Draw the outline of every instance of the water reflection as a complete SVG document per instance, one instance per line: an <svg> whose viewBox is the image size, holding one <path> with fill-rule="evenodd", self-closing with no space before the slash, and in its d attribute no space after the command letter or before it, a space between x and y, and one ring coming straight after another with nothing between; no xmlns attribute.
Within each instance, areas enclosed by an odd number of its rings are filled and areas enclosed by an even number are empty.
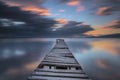
<svg viewBox="0 0 120 80"><path fill-rule="evenodd" d="M65 39L71 51L83 68L88 75L94 80L119 80L120 78L120 71L119 66L120 68L120 39L98 39L90 38L76 39L72 38L74 39ZM35 38L33 39L9 39L1 40L0 43L0 80L26 80L26 79L37 66L43 58L50 50L54 45L55 39L53 38Z"/></svg>

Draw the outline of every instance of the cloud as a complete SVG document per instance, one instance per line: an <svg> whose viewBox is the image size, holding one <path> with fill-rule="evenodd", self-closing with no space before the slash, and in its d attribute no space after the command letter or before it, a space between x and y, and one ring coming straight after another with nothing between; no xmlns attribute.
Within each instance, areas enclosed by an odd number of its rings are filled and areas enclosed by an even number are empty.
<svg viewBox="0 0 120 80"><path fill-rule="evenodd" d="M1 28L2 27L18 27L26 25L26 23L25 22L10 20L12 19L0 19Z"/></svg>
<svg viewBox="0 0 120 80"><path fill-rule="evenodd" d="M116 34L120 34L120 29L96 29L98 30L89 31L83 34L90 36L94 36L97 37L107 35Z"/></svg>
<svg viewBox="0 0 120 80"><path fill-rule="evenodd" d="M76 25L77 26L79 27L80 26L88 26L89 24L85 22L83 22Z"/></svg>
<svg viewBox="0 0 120 80"><path fill-rule="evenodd" d="M32 11L34 13L44 16L50 16L51 14L49 9L39 7L33 6L29 6L27 7L23 7L22 10L27 11Z"/></svg>
<svg viewBox="0 0 120 80"><path fill-rule="evenodd" d="M120 24L120 21L119 20L115 20L111 22L104 26L102 26L102 28L97 29L90 31L89 31L83 34L90 36L97 36L95 37L99 36L108 35L116 34L120 34L120 26L119 28Z"/></svg>
<svg viewBox="0 0 120 80"><path fill-rule="evenodd" d="M61 27L66 28L70 28L75 27L73 28L78 27L83 27L84 25L84 28L89 27L87 26L91 26L90 25L84 22L71 21L64 19L58 19L57 21L58 23L59 24L55 24L57 28L57 25L59 26L63 26L58 28L63 28Z"/></svg>
<svg viewBox="0 0 120 80"><path fill-rule="evenodd" d="M64 9L60 9L59 12L65 12L65 10Z"/></svg>
<svg viewBox="0 0 120 80"><path fill-rule="evenodd" d="M1 31L0 36L3 37L13 37L18 36L16 37L23 36L32 36L30 37L34 36L38 36L38 35L35 34L39 34L39 36L43 36L45 36L42 34L48 33L50 32L44 31L47 29L52 26L56 23L56 21L52 19L46 18L40 15L31 13L32 12L22 10L18 7L14 7L10 6L7 5L2 2L0 2L0 11L1 11L0 15L0 19L4 19L11 20L15 22L24 22L25 24L24 26L20 26L22 27L20 31L19 29L20 28L16 26L16 28L11 28L12 26L8 28L6 28L0 27L0 33Z"/></svg>
<svg viewBox="0 0 120 80"><path fill-rule="evenodd" d="M67 5L77 7L77 10L75 11L79 12L83 11L85 9L83 5L81 5L81 0L70 0L72 1L67 1Z"/></svg>
<svg viewBox="0 0 120 80"><path fill-rule="evenodd" d="M1 1L5 3L10 6L17 6L21 7L32 6L39 6L45 2L45 0L29 0L31 1L25 0L0 0Z"/></svg>
<svg viewBox="0 0 120 80"><path fill-rule="evenodd" d="M26 11L30 11L34 13L36 13L40 15L46 16L50 16L51 15L50 10L50 9L45 8L40 5L44 3L44 0L33 0L29 1L23 0L22 1L16 0L0 0L1 1L2 1L9 5L10 6L15 6L19 7L23 10Z"/></svg>
<svg viewBox="0 0 120 80"><path fill-rule="evenodd" d="M105 7L100 7L96 13L96 14L100 16L107 15L111 15L112 13L112 7L108 6L103 6Z"/></svg>
<svg viewBox="0 0 120 80"><path fill-rule="evenodd" d="M56 21L61 24L68 24L70 22L66 19L62 18L63 19L57 19Z"/></svg>
<svg viewBox="0 0 120 80"><path fill-rule="evenodd" d="M27 3L27 5L34 4L32 5L37 4L38 5L43 3L45 0L29 0L31 1L25 0L0 0L1 1L8 3L6 4L13 3L17 3L22 5L26 5Z"/></svg>
<svg viewBox="0 0 120 80"><path fill-rule="evenodd" d="M105 16L112 15L110 16L115 17L119 16L119 14L120 8L118 7L120 7L119 2L118 0L94 0L90 1L88 0L84 0L87 1L86 4L87 2L92 5L87 5L86 9L87 8L88 11L89 9L90 14L95 15L101 16Z"/></svg>
<svg viewBox="0 0 120 80"><path fill-rule="evenodd" d="M37 15L39 14L32 13L28 11L25 11L18 7L9 6L3 3L0 3L0 9L2 12L0 14L0 18L3 19L12 20L14 22L23 22L26 24L20 27L16 26L15 27L14 29L11 24L10 26L9 24L9 27L0 27L0 33L1 31L0 36L2 38L7 38L22 37L22 38L25 37L74 37L76 35L81 36L82 34L83 33L87 31L93 30L94 29L89 26L91 25L87 25L83 24L83 22L70 21L66 19L62 18L64 19L59 19L55 20L44 17L41 15ZM9 13L10 10L10 15Z"/></svg>
<svg viewBox="0 0 120 80"><path fill-rule="evenodd" d="M80 0L72 0L68 2L67 1L67 5L72 6L78 6L80 4Z"/></svg>
<svg viewBox="0 0 120 80"><path fill-rule="evenodd" d="M43 23L45 26L45 22L46 24L48 22L49 24L49 21L53 21L55 20L45 18L36 14L30 13L32 12L22 10L18 7L11 7L7 5L3 4L5 3L0 3L0 10L2 11L0 15L1 18L6 18L15 20L20 21L27 22L29 24L35 24L33 25L34 27L36 23L37 25ZM11 14L9 14L9 9L10 11ZM47 19L48 21L46 21Z"/></svg>
<svg viewBox="0 0 120 80"><path fill-rule="evenodd" d="M0 14L0 18L3 19L12 20L14 22L23 22L26 24L20 27L16 26L13 29L12 25L9 25L9 27L0 27L0 33L1 31L0 36L2 38L6 38L23 37L21 38L26 37L74 37L76 35L81 36L82 34L83 33L87 31L93 30L94 29L89 26L91 25L87 25L83 24L83 22L70 21L66 19L62 18L64 19L59 19L55 20L44 17L41 15L37 15L39 14L32 13L29 11L25 11L18 7L9 6L1 2L0 5L0 9L2 12ZM10 10L10 15L9 13Z"/></svg>
<svg viewBox="0 0 120 80"><path fill-rule="evenodd" d="M68 37L75 37L75 36L79 37L83 36L83 33L89 31L93 30L93 28L89 25L84 24L83 22L69 21L69 23L67 24L56 24L56 26L54 26L53 25L52 30L55 31L55 35L57 35L63 37L67 36Z"/></svg>
<svg viewBox="0 0 120 80"><path fill-rule="evenodd" d="M105 28L111 29L120 28L120 20L113 20L113 21L104 27Z"/></svg>

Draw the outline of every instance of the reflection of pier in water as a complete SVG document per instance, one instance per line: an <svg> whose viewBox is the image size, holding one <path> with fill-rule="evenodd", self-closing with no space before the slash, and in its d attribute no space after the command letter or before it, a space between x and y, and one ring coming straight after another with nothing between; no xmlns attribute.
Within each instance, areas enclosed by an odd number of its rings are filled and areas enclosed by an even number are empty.
<svg viewBox="0 0 120 80"><path fill-rule="evenodd" d="M55 46L50 52L50 53L46 55L46 56L38 67L31 75L28 79L29 80L90 80L86 74L84 72L81 67L76 60L68 48L63 39L57 39Z"/></svg>

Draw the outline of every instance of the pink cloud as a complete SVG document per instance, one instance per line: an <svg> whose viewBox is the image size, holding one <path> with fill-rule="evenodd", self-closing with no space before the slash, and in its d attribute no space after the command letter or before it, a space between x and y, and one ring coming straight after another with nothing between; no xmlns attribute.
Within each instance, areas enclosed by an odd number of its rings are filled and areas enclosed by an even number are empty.
<svg viewBox="0 0 120 80"><path fill-rule="evenodd" d="M36 13L40 15L46 16L50 16L51 14L49 9L39 7L35 6L26 6L28 7L23 7L22 10L34 12L32 13Z"/></svg>
<svg viewBox="0 0 120 80"><path fill-rule="evenodd" d="M77 9L78 12L80 12L84 10L85 9L83 5L82 7L81 4Z"/></svg>
<svg viewBox="0 0 120 80"><path fill-rule="evenodd" d="M57 19L56 21L61 24L68 24L70 22L66 19L62 18L63 19Z"/></svg>
<svg viewBox="0 0 120 80"><path fill-rule="evenodd" d="M95 13L100 16L105 15L110 15L112 12L111 13L112 7L108 6L104 6L104 7L99 8L97 12Z"/></svg>
<svg viewBox="0 0 120 80"><path fill-rule="evenodd" d="M60 9L59 12L65 12L65 10L64 9Z"/></svg>
<svg viewBox="0 0 120 80"><path fill-rule="evenodd" d="M87 31L89 32L84 33L85 35L94 36L98 36L105 35L116 34L120 33L120 20L113 20L113 21L104 26L101 26L101 28L95 29L91 31Z"/></svg>
<svg viewBox="0 0 120 80"><path fill-rule="evenodd" d="M71 1L67 3L67 5L72 6L78 6L80 4L80 0L71 0Z"/></svg>
<svg viewBox="0 0 120 80"><path fill-rule="evenodd" d="M45 8L39 5L41 4L45 1L43 0L29 0L31 1L25 0L21 0L23 1L17 0L0 0L2 1L9 5L10 6L16 6L21 8L22 10L27 11L32 11L30 12L35 13L39 15L46 16L50 16L51 15L50 10L51 9Z"/></svg>

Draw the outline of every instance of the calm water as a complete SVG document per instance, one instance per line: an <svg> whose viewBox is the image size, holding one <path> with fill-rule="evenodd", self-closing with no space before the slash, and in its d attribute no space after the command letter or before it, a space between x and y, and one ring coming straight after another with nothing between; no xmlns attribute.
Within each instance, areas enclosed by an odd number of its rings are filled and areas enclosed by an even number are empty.
<svg viewBox="0 0 120 80"><path fill-rule="evenodd" d="M91 78L94 80L120 80L120 39L109 39L111 38L105 39L85 38L78 39L72 38L73 39L66 38L65 40L71 51L81 65L84 70L89 76ZM0 80L26 80L27 78L38 65L47 53L49 53L49 52L54 45L56 39L54 38L32 38L30 39L1 39L0 42Z"/></svg>

